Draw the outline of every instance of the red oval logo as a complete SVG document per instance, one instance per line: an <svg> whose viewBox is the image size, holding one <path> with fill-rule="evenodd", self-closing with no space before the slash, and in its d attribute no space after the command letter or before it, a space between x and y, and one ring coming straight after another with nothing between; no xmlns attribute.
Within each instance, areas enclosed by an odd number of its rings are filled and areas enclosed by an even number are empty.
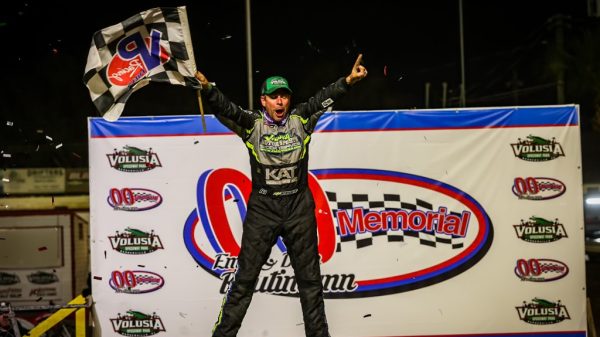
<svg viewBox="0 0 600 337"><path fill-rule="evenodd" d="M556 198L565 193L566 189L565 184L558 180L553 178L539 177L515 177L512 189L513 193L520 199L537 200L544 200Z"/></svg>
<svg viewBox="0 0 600 337"><path fill-rule="evenodd" d="M557 280L563 278L568 274L569 270L568 266L564 263L560 261L551 259L544 259L533 258L529 259L521 259L517 260L514 272L522 281L541 282L547 282Z"/></svg>
<svg viewBox="0 0 600 337"><path fill-rule="evenodd" d="M107 200L108 204L115 210L132 211L145 211L159 206L162 202L162 197L159 193L152 190L141 188L130 188L127 187L123 188L111 188Z"/></svg>
<svg viewBox="0 0 600 337"><path fill-rule="evenodd" d="M152 292L157 290L163 287L165 282L162 276L154 272L139 270L126 270L124 271L116 270L111 273L111 276L109 283L110 287L120 293L137 294Z"/></svg>

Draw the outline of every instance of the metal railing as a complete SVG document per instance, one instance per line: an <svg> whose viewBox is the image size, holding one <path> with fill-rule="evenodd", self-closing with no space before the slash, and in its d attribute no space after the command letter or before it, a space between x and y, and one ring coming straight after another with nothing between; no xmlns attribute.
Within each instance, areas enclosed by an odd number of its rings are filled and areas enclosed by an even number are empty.
<svg viewBox="0 0 600 337"><path fill-rule="evenodd" d="M0 306L0 314L6 313L12 327L14 337L40 337L75 312L75 337L86 337L86 309L91 306L91 302L88 302L86 298L80 295L75 298L65 305L51 305L29 306L23 306L15 307L8 304ZM44 320L35 326L25 334L21 335L15 312L24 311L47 311L52 311L57 310Z"/></svg>

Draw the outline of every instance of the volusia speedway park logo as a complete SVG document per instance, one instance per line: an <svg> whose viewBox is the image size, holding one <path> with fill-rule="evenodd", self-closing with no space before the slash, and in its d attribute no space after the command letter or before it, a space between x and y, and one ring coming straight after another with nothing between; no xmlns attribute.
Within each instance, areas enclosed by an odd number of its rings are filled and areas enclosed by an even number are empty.
<svg viewBox="0 0 600 337"><path fill-rule="evenodd" d="M399 172L367 169L322 169L310 171L309 185L315 200L315 213L317 220L324 292L325 298L344 298L377 296L413 290L441 282L462 273L477 263L487 252L493 240L493 227L489 217L481 205L467 193L445 183L428 178ZM244 174L229 167L204 171L199 177L196 190L197 207L190 212L184 227L184 241L189 252L200 266L222 282L221 292L226 292L235 272L241 239L242 223L251 189L251 180ZM279 238L267 262L263 267L255 291L284 296L297 296L297 287L283 241Z"/></svg>
<svg viewBox="0 0 600 337"><path fill-rule="evenodd" d="M124 146L122 150L114 149L114 152L107 155L108 160L111 167L119 171L126 172L142 172L151 170L157 167L163 167L157 153L152 151L152 148L146 150L131 146Z"/></svg>
<svg viewBox="0 0 600 337"><path fill-rule="evenodd" d="M519 138L517 143L510 144L516 157L526 161L547 161L566 156L560 143L557 142L554 137L551 139L547 139L537 136L530 135L523 139Z"/></svg>

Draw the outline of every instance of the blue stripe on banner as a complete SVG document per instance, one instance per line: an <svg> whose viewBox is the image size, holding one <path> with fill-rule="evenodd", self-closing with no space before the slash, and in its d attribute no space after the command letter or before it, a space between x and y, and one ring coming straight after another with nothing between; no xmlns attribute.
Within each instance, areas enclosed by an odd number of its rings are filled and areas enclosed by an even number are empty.
<svg viewBox="0 0 600 337"><path fill-rule="evenodd" d="M526 107L493 108L428 110L404 110L373 112L367 112L371 115L366 118L363 111L334 112L322 116L316 128L317 132L367 131L376 130L410 130L443 129L497 128L508 127L562 126L571 126L578 125L578 107L574 105L566 106Z"/></svg>
<svg viewBox="0 0 600 337"><path fill-rule="evenodd" d="M222 124L212 115L205 116L206 126L206 132L203 131L201 117L199 116L169 116L147 117L121 117L117 121L111 122L101 118L89 118L89 128L90 138L115 137L137 137L184 136L207 135L234 134Z"/></svg>
<svg viewBox="0 0 600 337"><path fill-rule="evenodd" d="M579 124L578 106L575 105L491 108L463 109L417 110L350 111L326 113L321 117L315 130L317 132L381 131L392 130L458 129L552 126L575 126ZM205 119L206 123L206 133L202 129L201 116L122 117L114 122L107 121L102 118L89 118L90 138L109 137L181 136L233 134L212 115L206 115Z"/></svg>

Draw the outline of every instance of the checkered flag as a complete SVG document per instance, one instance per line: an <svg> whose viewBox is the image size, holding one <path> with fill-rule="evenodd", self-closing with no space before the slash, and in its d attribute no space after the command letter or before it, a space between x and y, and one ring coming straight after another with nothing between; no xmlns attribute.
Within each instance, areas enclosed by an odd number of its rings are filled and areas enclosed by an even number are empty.
<svg viewBox="0 0 600 337"><path fill-rule="evenodd" d="M106 120L114 121L119 118L130 95L151 81L201 88L195 76L196 69L186 11L186 7L167 8L163 7L150 9L137 14L117 24L101 30L94 34L89 52L83 80L89 91L93 103Z"/></svg>
<svg viewBox="0 0 600 337"><path fill-rule="evenodd" d="M431 247L438 247L438 245L447 245L453 249L458 249L464 246L464 239L461 237L434 232L420 231L386 231L358 233L344 236L340 235L340 228L336 226L337 236L340 242L337 242L336 252L341 252L343 246L346 250L351 248L360 249L373 245L375 240L386 238L388 243L399 242L405 242L405 240L418 240L419 244ZM362 208L366 210L379 211L389 210L396 211L401 209L430 211L434 208L431 203L417 198L414 203L402 201L399 194L383 194L383 198L378 200L374 200L367 194L353 194L348 198L340 198L336 192L325 192L329 201L333 215L337 218L337 214L339 210L351 211L356 208ZM451 212L451 214L460 215L459 213ZM350 245L353 241L354 245Z"/></svg>

